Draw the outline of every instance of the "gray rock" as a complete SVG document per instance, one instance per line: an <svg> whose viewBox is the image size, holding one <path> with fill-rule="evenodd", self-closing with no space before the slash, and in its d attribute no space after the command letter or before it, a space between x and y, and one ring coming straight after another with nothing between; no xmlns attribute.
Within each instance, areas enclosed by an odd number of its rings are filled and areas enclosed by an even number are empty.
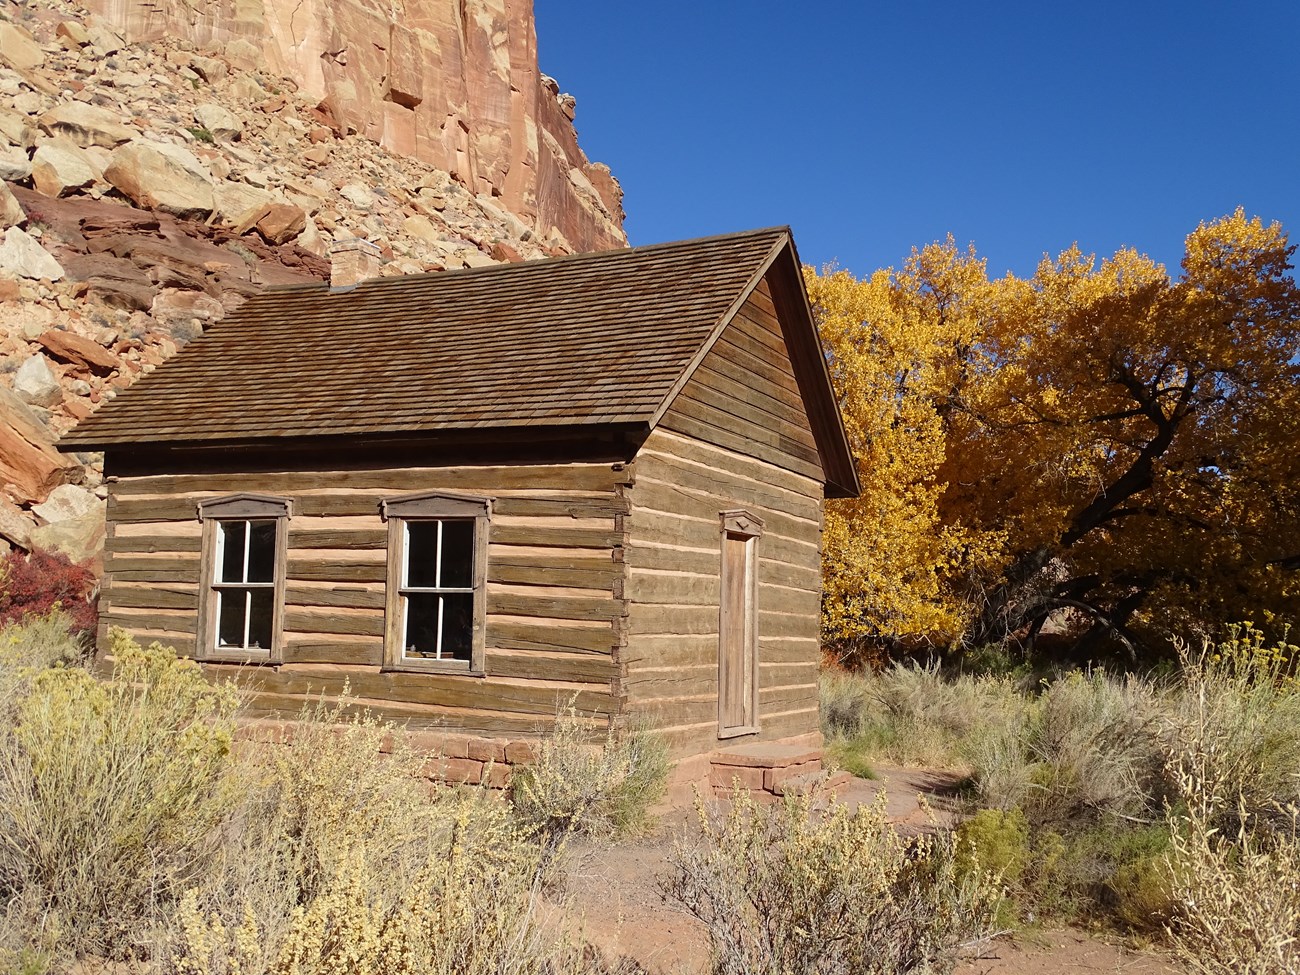
<svg viewBox="0 0 1300 975"><path fill-rule="evenodd" d="M17 182L27 179L31 174L31 163L25 150L16 146L0 146L0 180L12 182Z"/></svg>
<svg viewBox="0 0 1300 975"><path fill-rule="evenodd" d="M99 146L110 149L129 141L137 135L136 131L122 123L118 114L93 105L75 101L61 104L42 115L39 120L42 127L53 135L66 137L80 147Z"/></svg>
<svg viewBox="0 0 1300 975"><path fill-rule="evenodd" d="M5 231L3 243L0 243L0 269L7 270L19 276L35 280L60 280L64 275L64 270L57 260L34 239L18 227L10 227Z"/></svg>
<svg viewBox="0 0 1300 975"><path fill-rule="evenodd" d="M105 535L106 502L98 502L98 508L80 517L35 528L30 533L29 540L32 548L63 553L73 562L81 562L94 557L102 551Z"/></svg>
<svg viewBox="0 0 1300 975"><path fill-rule="evenodd" d="M26 404L43 407L52 407L63 401L63 394L58 379L44 356L39 353L25 360L14 373L13 388L16 395Z"/></svg>
<svg viewBox="0 0 1300 975"><path fill-rule="evenodd" d="M215 139L222 142L238 141L243 134L243 123L231 112L219 105L206 102L195 109L194 116L199 125L210 132Z"/></svg>
<svg viewBox="0 0 1300 975"><path fill-rule="evenodd" d="M58 524L80 518L99 509L101 502L91 490L73 484L65 484L54 488L43 503L33 505L32 510L43 525Z"/></svg>

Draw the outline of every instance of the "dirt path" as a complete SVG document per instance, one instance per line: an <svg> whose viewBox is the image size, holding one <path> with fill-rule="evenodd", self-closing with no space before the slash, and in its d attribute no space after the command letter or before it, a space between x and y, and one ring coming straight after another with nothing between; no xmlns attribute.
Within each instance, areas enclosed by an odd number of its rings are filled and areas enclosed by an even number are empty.
<svg viewBox="0 0 1300 975"><path fill-rule="evenodd" d="M700 923L664 900L660 888L674 840L692 823L693 810L676 810L664 818L656 835L617 844L572 844L566 863L570 915L579 918L582 935L613 959L626 955L643 965L652 975L703 975L708 967L707 935ZM1081 931L1036 931L1016 942L997 941L958 969L957 975L1092 975L1178 975L1179 971L1156 954L1131 951ZM911 769L881 768L876 780L854 780L839 796L848 803L874 801L883 788L888 816L903 828L923 828L932 814L942 821L951 816L951 796L958 777L951 773Z"/></svg>

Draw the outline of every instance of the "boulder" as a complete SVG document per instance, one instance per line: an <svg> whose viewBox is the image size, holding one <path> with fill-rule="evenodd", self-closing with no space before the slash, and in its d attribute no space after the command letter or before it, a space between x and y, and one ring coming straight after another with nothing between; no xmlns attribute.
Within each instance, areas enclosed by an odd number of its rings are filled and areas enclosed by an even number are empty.
<svg viewBox="0 0 1300 975"><path fill-rule="evenodd" d="M75 460L59 453L55 448L49 431L31 410L11 391L0 387L0 482L11 499L20 503L41 502L57 486L68 483L78 483L84 480L85 471Z"/></svg>
<svg viewBox="0 0 1300 975"><path fill-rule="evenodd" d="M406 218L403 223L403 230L407 235L427 243L432 244L441 239L441 235L435 225L426 216L416 214Z"/></svg>
<svg viewBox="0 0 1300 975"><path fill-rule="evenodd" d="M44 195L54 197L65 197L78 190L91 186L102 179L102 173L93 159L70 139L57 138L40 144L32 160L32 177L35 188Z"/></svg>
<svg viewBox="0 0 1300 975"><path fill-rule="evenodd" d="M39 117L40 126L52 135L65 137L80 147L97 146L112 149L136 137L137 132L122 123L118 115L105 109L82 102L73 101L61 104Z"/></svg>
<svg viewBox="0 0 1300 975"><path fill-rule="evenodd" d="M13 392L26 404L44 407L52 407L63 401L63 393L58 380L45 357L38 353L27 358L14 373Z"/></svg>
<svg viewBox="0 0 1300 975"><path fill-rule="evenodd" d="M29 539L31 548L62 553L76 564L96 557L102 552L105 536L106 503L98 501L96 509L80 517L35 528L30 532Z"/></svg>
<svg viewBox="0 0 1300 975"><path fill-rule="evenodd" d="M194 71L198 73L205 82L211 84L226 78L229 72L226 64L218 59L199 55L195 55L191 59L190 64Z"/></svg>
<svg viewBox="0 0 1300 975"><path fill-rule="evenodd" d="M56 259L35 239L18 227L12 226L5 231L3 243L0 243L0 268L18 276L36 280L60 280L65 273Z"/></svg>
<svg viewBox="0 0 1300 975"><path fill-rule="evenodd" d="M150 309L151 316L167 324L195 320L206 322L220 321L226 314L226 307L217 299L204 293L193 291L169 290L161 291L154 300Z"/></svg>
<svg viewBox="0 0 1300 975"><path fill-rule="evenodd" d="M239 224L254 211L258 211L277 200L273 193L243 183L223 181L216 184L213 189L214 201L214 212L220 222L227 225Z"/></svg>
<svg viewBox="0 0 1300 975"><path fill-rule="evenodd" d="M193 114L197 122L218 141L223 142L238 141L241 137L243 132L243 123L232 113L220 105L209 103L199 105Z"/></svg>
<svg viewBox="0 0 1300 975"><path fill-rule="evenodd" d="M44 60L44 53L29 33L21 27L10 22L0 21L0 60L21 73L40 66Z"/></svg>
<svg viewBox="0 0 1300 975"><path fill-rule="evenodd" d="M62 523L80 518L97 510L101 503L100 499L90 490L74 484L65 484L54 488L44 502L32 506L32 511L43 525Z"/></svg>
<svg viewBox="0 0 1300 975"><path fill-rule="evenodd" d="M28 516L18 507L6 499L0 497L0 537L20 548L30 549L30 533L34 526Z"/></svg>
<svg viewBox="0 0 1300 975"><path fill-rule="evenodd" d="M288 203L269 204L247 214L235 228L235 232L241 235L254 228L271 244L280 245L295 239L305 230L307 215L301 207Z"/></svg>
<svg viewBox="0 0 1300 975"><path fill-rule="evenodd" d="M37 340L55 359L86 368L98 375L108 375L120 368L120 361L104 348L91 340L66 330L52 329L42 334Z"/></svg>
<svg viewBox="0 0 1300 975"><path fill-rule="evenodd" d="M134 140L116 149L103 175L106 180L140 207L162 210L183 218L205 218L214 209L214 196L210 174L192 153L180 146L143 140Z"/></svg>
<svg viewBox="0 0 1300 975"><path fill-rule="evenodd" d="M25 213L5 182L0 182L0 230L19 225L27 219Z"/></svg>
<svg viewBox="0 0 1300 975"><path fill-rule="evenodd" d="M369 209L373 206L375 201L374 196L370 189L362 184L353 183L344 185L340 189L340 195L354 205L362 209Z"/></svg>
<svg viewBox="0 0 1300 975"><path fill-rule="evenodd" d="M65 49L71 49L75 47L83 47L91 42L91 35L81 23L74 21L62 21L56 28L56 35L60 40Z"/></svg>
<svg viewBox="0 0 1300 975"><path fill-rule="evenodd" d="M29 178L31 174L31 162L26 152L23 148L15 146L0 146L0 180L16 182Z"/></svg>

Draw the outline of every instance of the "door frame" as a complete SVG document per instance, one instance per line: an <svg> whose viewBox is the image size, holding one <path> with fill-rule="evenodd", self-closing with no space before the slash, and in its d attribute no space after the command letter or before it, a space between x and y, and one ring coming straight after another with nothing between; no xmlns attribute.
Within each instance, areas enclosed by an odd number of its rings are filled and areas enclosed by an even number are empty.
<svg viewBox="0 0 1300 975"><path fill-rule="evenodd" d="M730 509L720 513L719 627L718 634L718 739L726 739L756 733L760 731L759 701L758 612L758 541L765 527L761 518L744 509ZM738 645L740 649L741 691L743 697L741 703L742 722L738 725L727 725L730 682L723 679L727 652ZM735 567L728 560L728 542L743 544L744 555L741 561L743 602L742 618L736 621L729 612L726 597L728 575Z"/></svg>

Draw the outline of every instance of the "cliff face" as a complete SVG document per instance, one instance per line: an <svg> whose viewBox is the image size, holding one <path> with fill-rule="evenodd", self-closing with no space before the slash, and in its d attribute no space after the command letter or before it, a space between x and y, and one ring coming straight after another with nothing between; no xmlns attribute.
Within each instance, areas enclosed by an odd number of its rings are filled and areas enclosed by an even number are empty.
<svg viewBox="0 0 1300 975"><path fill-rule="evenodd" d="M301 95L317 98L345 131L354 131L401 155L413 157L445 171L476 194L492 196L546 239L554 227L574 251L623 246L621 191L606 166L590 163L578 146L572 122L573 100L560 95L557 84L539 73L532 0L87 0L88 5L117 27L131 43L181 39L220 54L238 68L259 69L294 79Z"/></svg>

